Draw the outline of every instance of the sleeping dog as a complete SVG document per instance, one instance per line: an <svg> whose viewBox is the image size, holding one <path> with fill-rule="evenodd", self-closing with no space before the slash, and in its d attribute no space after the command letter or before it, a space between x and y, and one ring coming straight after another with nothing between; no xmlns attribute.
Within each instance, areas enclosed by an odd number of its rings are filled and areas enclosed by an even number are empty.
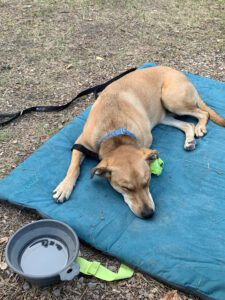
<svg viewBox="0 0 225 300"><path fill-rule="evenodd" d="M205 104L194 87L182 73L168 67L159 66L132 72L109 85L99 96L93 106L83 130L76 143L98 154L100 162L92 171L92 176L97 175L106 178L114 189L123 195L124 200L136 216L143 218L149 218L154 214L155 206L149 188L150 177L149 164L158 157L157 151L150 149L153 140L151 131L156 125L161 124L175 127L183 131L185 135L184 149L188 151L194 150L196 145L195 138L204 136L207 132L206 125L209 118L219 125L225 127L225 120ZM71 162L65 177L52 194L56 202L62 202L69 198L78 178L81 163L85 155L75 148L72 152ZM199 119L196 125L175 119L173 115L189 115Z"/></svg>

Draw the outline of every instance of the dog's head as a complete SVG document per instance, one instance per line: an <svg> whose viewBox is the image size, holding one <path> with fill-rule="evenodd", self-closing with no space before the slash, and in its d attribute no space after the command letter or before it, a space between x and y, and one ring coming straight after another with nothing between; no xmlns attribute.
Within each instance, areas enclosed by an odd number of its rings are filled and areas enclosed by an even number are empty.
<svg viewBox="0 0 225 300"><path fill-rule="evenodd" d="M92 170L92 176L97 175L108 179L112 187L117 191L123 195L124 199L134 214L141 218L150 218L154 213L155 207L149 188L149 184L151 177L149 170L149 163L158 158L157 152L147 148L137 149L133 147L126 146L122 146L113 151Z"/></svg>

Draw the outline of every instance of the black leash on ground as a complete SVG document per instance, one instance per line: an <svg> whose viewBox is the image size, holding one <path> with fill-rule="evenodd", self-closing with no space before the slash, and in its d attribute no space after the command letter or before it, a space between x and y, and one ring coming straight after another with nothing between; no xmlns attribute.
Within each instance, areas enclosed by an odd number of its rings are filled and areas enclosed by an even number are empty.
<svg viewBox="0 0 225 300"><path fill-rule="evenodd" d="M0 126L2 127L8 124L14 120L22 116L31 112L55 112L63 110L69 106L76 100L81 97L93 93L96 95L105 89L108 85L127 74L136 70L136 68L132 68L122 73L108 81L102 84L91 87L85 90L80 92L80 93L67 103L62 105L56 106L35 106L24 109L15 113L0 113Z"/></svg>

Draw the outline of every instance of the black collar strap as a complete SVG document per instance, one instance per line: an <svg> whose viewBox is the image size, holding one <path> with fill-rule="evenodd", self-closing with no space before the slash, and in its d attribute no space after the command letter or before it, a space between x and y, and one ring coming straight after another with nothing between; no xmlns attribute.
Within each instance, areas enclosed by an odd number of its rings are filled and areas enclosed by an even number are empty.
<svg viewBox="0 0 225 300"><path fill-rule="evenodd" d="M105 141L106 141L111 138L123 135L131 136L130 137L137 140L136 136L125 128L118 128L120 129L111 131L102 138L100 144ZM75 150L79 151L85 155L86 156L93 158L97 160L100 160L98 154L88 149L84 146L81 144L74 144L72 148L71 147L71 151L75 149Z"/></svg>
<svg viewBox="0 0 225 300"><path fill-rule="evenodd" d="M84 154L84 155L97 160L100 160L98 154L88 149L84 146L80 144L74 144L72 148L71 147L71 151L74 150L76 150Z"/></svg>

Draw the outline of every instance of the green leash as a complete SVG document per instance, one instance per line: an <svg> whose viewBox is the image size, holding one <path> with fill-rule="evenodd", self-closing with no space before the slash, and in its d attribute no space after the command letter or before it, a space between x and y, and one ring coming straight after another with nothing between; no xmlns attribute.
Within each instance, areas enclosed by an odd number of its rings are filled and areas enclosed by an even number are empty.
<svg viewBox="0 0 225 300"><path fill-rule="evenodd" d="M123 264L121 264L117 274L116 273L108 269L100 264L99 262L95 261L89 261L81 257L77 257L76 262L80 267L80 272L83 274L96 277L97 278L108 282L118 280L131 278L133 276L134 270L127 266Z"/></svg>

